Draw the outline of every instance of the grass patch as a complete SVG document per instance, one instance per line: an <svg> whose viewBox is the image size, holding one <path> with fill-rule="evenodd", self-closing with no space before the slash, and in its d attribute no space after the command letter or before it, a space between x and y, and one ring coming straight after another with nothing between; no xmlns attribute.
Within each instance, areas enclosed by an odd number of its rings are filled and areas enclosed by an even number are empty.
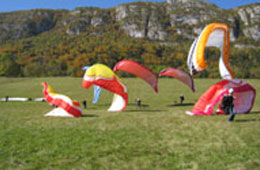
<svg viewBox="0 0 260 170"><path fill-rule="evenodd" d="M184 114L186 110L192 109L192 105L180 106L171 106L174 102L178 102L181 94L185 95L185 103L194 103L208 87L219 80L215 79L195 79L197 92L193 93L179 82L173 79L159 79L159 94L155 94L152 89L142 80L135 78L122 79L129 91L129 105L125 111L120 113L111 113L106 111L111 103L113 97L111 93L103 90L98 105L91 104L94 89L86 90L81 87L82 79L78 78L0 78L0 97L7 95L11 97L42 97L42 90L41 81L47 81L59 93L67 95L80 101L87 99L89 108L83 110L84 118L44 118L44 114L52 109L49 105L43 102L0 102L0 169L186 169L209 169L213 170L228 169L258 169L260 165L260 127L260 99L257 97L251 114L237 115L234 122L228 123L228 116L217 116L191 117ZM253 85L256 89L260 89L260 80L251 80L245 80ZM142 103L149 106L140 108L134 105L137 97L141 98Z"/></svg>

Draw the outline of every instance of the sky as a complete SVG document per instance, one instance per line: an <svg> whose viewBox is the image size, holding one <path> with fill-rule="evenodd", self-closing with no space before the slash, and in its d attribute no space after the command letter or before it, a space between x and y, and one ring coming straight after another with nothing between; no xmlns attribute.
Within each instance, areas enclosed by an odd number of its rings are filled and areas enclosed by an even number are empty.
<svg viewBox="0 0 260 170"><path fill-rule="evenodd" d="M77 7L92 7L109 8L114 7L120 4L125 3L136 1L137 0L0 0L0 12L6 12L13 11L26 10L39 8L44 9L67 9L71 10ZM215 4L221 8L230 9L238 6L245 5L256 2L260 2L260 0L203 0L214 4ZM166 0L138 0L141 1L145 1L162 2Z"/></svg>

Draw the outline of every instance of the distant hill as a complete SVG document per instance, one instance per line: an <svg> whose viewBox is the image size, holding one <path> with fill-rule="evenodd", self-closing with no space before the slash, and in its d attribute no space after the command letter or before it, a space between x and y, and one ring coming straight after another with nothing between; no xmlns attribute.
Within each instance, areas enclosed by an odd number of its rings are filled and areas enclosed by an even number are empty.
<svg viewBox="0 0 260 170"><path fill-rule="evenodd" d="M260 28L260 3L257 3L228 10L222 9L212 4L203 1L195 0L168 0L162 3L142 2L123 4L111 9L89 8L77 8L71 11L67 10L44 10L38 9L26 11L0 13L0 60L3 66L0 69L0 75L5 76L54 76L63 75L82 76L81 66L101 62L112 66L118 61L123 58L130 58L147 65L156 71L158 71L166 66L181 67L185 69L186 58L190 44L194 38L198 35L205 25L214 22L220 22L228 24L231 29L231 39L232 43L231 62L235 62L234 68L238 64L243 64L244 58L254 63L250 58L260 60L255 54L259 52ZM254 66L254 70L247 73L239 73L239 77L259 77L258 66ZM199 76L208 77L219 77L209 71ZM13 63L17 69L9 73L6 71ZM239 61L235 61L232 55L241 56ZM208 54L214 54L219 52L213 50L209 50ZM216 66L212 62L214 70Z"/></svg>

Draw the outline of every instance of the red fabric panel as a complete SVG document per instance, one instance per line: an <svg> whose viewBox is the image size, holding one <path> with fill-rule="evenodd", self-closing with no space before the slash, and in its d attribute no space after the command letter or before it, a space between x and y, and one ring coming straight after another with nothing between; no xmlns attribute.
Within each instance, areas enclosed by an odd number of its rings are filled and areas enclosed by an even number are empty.
<svg viewBox="0 0 260 170"><path fill-rule="evenodd" d="M179 80L185 84L194 92L195 92L195 90L193 80L191 76L187 73L184 71L180 69L170 68L166 68L166 69L161 70L159 75L162 76L169 76L175 78Z"/></svg>
<svg viewBox="0 0 260 170"><path fill-rule="evenodd" d="M82 113L81 110L78 109L72 106L68 103L61 99L57 98L53 98L53 97L49 95L48 90L48 84L45 82L42 83L44 87L43 92L45 98L47 102L53 105L55 105L65 110L69 113L73 115L75 117L80 117Z"/></svg>
<svg viewBox="0 0 260 170"><path fill-rule="evenodd" d="M135 75L141 78L145 81L153 88L156 93L158 93L158 79L157 75L148 68L134 61L128 60L123 60L119 62L118 62L113 69L114 72L118 70L126 71Z"/></svg>
<svg viewBox="0 0 260 170"><path fill-rule="evenodd" d="M83 87L86 87L85 84L94 84L109 91L118 95L122 96L125 101L125 107L121 110L124 110L126 107L128 103L128 94L125 90L124 86L118 81L116 77L113 77L113 79L104 79L100 78L96 80L94 80L90 82L83 79ZM88 87L90 87L89 85Z"/></svg>
<svg viewBox="0 0 260 170"><path fill-rule="evenodd" d="M249 84L242 81L234 80L223 80L211 86L199 99L195 105L192 111L193 115L211 115L213 111L214 106L223 99L223 95L227 93L229 88L233 88L234 90L234 105L237 113L245 113L250 112L253 106L256 94L256 92L254 88L250 85ZM223 114L221 110L216 113L218 114ZM217 108L220 109L219 107Z"/></svg>

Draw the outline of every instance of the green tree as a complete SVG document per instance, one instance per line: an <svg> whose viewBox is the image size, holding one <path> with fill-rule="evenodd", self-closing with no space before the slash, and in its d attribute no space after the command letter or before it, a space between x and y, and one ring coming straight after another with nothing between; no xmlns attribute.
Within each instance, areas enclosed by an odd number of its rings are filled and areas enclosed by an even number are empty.
<svg viewBox="0 0 260 170"><path fill-rule="evenodd" d="M0 54L0 76L8 76L6 77L20 76L22 75L20 65L15 61L14 57L10 56L10 54L8 53L3 53L5 54Z"/></svg>

